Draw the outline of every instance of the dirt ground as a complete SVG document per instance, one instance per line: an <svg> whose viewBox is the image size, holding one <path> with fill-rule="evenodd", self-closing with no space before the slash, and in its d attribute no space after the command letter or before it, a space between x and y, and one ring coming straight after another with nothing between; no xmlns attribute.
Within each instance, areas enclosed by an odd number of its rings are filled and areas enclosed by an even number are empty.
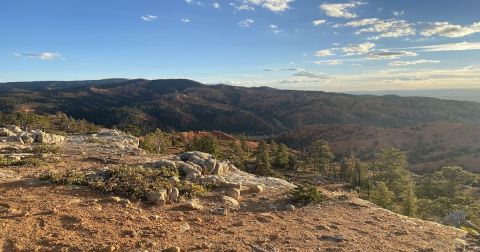
<svg viewBox="0 0 480 252"><path fill-rule="evenodd" d="M129 204L112 201L112 195L102 194L80 186L60 186L37 180L35 176L46 170L85 169L95 169L118 163L139 163L158 158L151 155L119 153L113 153L92 148L80 149L66 146L63 154L56 154L55 161L41 167L0 167L0 251L160 251L172 247L178 247L183 251L454 251L465 246L468 241L463 231L433 223L398 215L358 199L332 197L323 203L287 210L282 209L287 199L287 192L267 191L259 195L245 195L241 201L242 207L225 215L215 214L209 206L211 200L205 199L206 209L199 211L183 211L174 204L159 207L133 201ZM466 250L472 251L477 248L467 246Z"/></svg>

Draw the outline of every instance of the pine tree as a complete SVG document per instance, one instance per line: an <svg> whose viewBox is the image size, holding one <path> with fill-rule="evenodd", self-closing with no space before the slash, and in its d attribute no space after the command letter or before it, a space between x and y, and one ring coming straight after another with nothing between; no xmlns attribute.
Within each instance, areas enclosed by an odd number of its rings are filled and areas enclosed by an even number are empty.
<svg viewBox="0 0 480 252"><path fill-rule="evenodd" d="M277 167L286 168L289 164L289 154L287 146L285 144L281 144L279 145L278 146L275 155L275 165L279 166Z"/></svg>
<svg viewBox="0 0 480 252"><path fill-rule="evenodd" d="M411 184L407 186L407 189L404 194L403 207L403 214L413 217L416 215L417 207L417 200L413 183L409 183Z"/></svg>
<svg viewBox="0 0 480 252"><path fill-rule="evenodd" d="M264 176L267 176L271 174L271 164L269 147L266 143L265 141L261 141L257 151L256 159L256 163L257 167L256 166L257 173L258 173Z"/></svg>
<svg viewBox="0 0 480 252"><path fill-rule="evenodd" d="M328 170L333 160L334 156L327 142L323 140L317 140L310 145L307 151L307 156L308 162L312 165L313 165L314 170L317 171L324 172Z"/></svg>

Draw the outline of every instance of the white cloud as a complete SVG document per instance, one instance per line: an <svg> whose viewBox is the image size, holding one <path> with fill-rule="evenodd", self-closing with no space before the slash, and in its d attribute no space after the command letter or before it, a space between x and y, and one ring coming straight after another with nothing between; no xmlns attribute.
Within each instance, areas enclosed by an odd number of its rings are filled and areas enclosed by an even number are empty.
<svg viewBox="0 0 480 252"><path fill-rule="evenodd" d="M374 18L372 19L367 19L359 20L348 23L343 26L357 27L368 26L357 31L355 34L359 35L363 33L378 33L378 35L370 37L369 40L377 40L383 38L395 38L408 36L412 36L416 34L416 30L413 24L408 22L404 20L391 19L387 20L379 20Z"/></svg>
<svg viewBox="0 0 480 252"><path fill-rule="evenodd" d="M463 37L469 35L480 32L480 22L476 22L469 26L454 25L447 22L435 22L433 23L428 23L428 27L421 31L421 35L426 37L435 36L439 36L453 38Z"/></svg>
<svg viewBox="0 0 480 252"><path fill-rule="evenodd" d="M334 49L326 49L324 50L320 50L316 52L315 51L315 56L320 57L324 57L328 56L335 55L333 52Z"/></svg>
<svg viewBox="0 0 480 252"><path fill-rule="evenodd" d="M426 46L414 47L408 48L411 49L415 49L420 51L431 52L452 51L459 51L476 50L480 50L480 42L461 42L459 43L453 43L439 44Z"/></svg>
<svg viewBox="0 0 480 252"><path fill-rule="evenodd" d="M406 66L422 64L436 63L440 63L442 61L437 60L433 60L419 59L421 60L407 61L398 61L390 62L389 65L392 66Z"/></svg>
<svg viewBox="0 0 480 252"><path fill-rule="evenodd" d="M192 5L196 5L203 6L204 4L203 2L195 0L185 0L186 3Z"/></svg>
<svg viewBox="0 0 480 252"><path fill-rule="evenodd" d="M249 28L255 21L251 19L246 19L244 20L239 22L238 25L243 28Z"/></svg>
<svg viewBox="0 0 480 252"><path fill-rule="evenodd" d="M15 56L19 57L34 58L47 61L48 60L54 60L61 59L62 57L62 55L58 53L54 52L44 52L42 53L14 53Z"/></svg>
<svg viewBox="0 0 480 252"><path fill-rule="evenodd" d="M375 51L368 54L368 58L376 60L377 59L397 59L401 57L409 57L418 56L418 54L414 52L407 51L401 50L403 51L397 51L381 50L377 50L379 51Z"/></svg>
<svg viewBox="0 0 480 252"><path fill-rule="evenodd" d="M395 16L401 16L405 14L405 11L403 10L399 11L394 11L391 13Z"/></svg>
<svg viewBox="0 0 480 252"><path fill-rule="evenodd" d="M366 43L356 44L350 44L345 47L341 48L341 49L347 56L356 55L362 55L367 54L375 49L376 44L369 42L364 42Z"/></svg>
<svg viewBox="0 0 480 252"><path fill-rule="evenodd" d="M211 5L216 9L222 8L221 7L221 5L217 2L215 2Z"/></svg>
<svg viewBox="0 0 480 252"><path fill-rule="evenodd" d="M281 12L285 11L290 8L289 3L295 1L293 0L244 0L242 4L250 5L254 5L261 6L274 12Z"/></svg>
<svg viewBox="0 0 480 252"><path fill-rule="evenodd" d="M141 16L141 19L144 21L149 22L154 21L158 19L158 17L154 15L143 15L145 16Z"/></svg>
<svg viewBox="0 0 480 252"><path fill-rule="evenodd" d="M280 30L278 26L273 24L272 23L269 27L271 28L272 32L277 34L281 32L283 30Z"/></svg>
<svg viewBox="0 0 480 252"><path fill-rule="evenodd" d="M306 71L300 71L296 73L291 76L298 77L303 77L313 79L322 80L329 79L331 78L323 74L314 73Z"/></svg>
<svg viewBox="0 0 480 252"><path fill-rule="evenodd" d="M311 23L315 26L318 26L326 23L326 20L318 19L316 20L315 20Z"/></svg>
<svg viewBox="0 0 480 252"><path fill-rule="evenodd" d="M291 71L305 71L304 69L300 68L265 68L264 71L270 72L274 72Z"/></svg>
<svg viewBox="0 0 480 252"><path fill-rule="evenodd" d="M332 17L345 18L356 18L357 14L353 12L351 12L351 9L355 8L360 5L365 4L361 2L351 2L349 3L325 3L319 6L325 13L327 15Z"/></svg>
<svg viewBox="0 0 480 252"><path fill-rule="evenodd" d="M181 22L186 23L187 23L191 22L189 18L183 18L182 17Z"/></svg>
<svg viewBox="0 0 480 252"><path fill-rule="evenodd" d="M325 61L315 61L315 64L322 65L339 65L343 64L343 61L341 60L329 60Z"/></svg>
<svg viewBox="0 0 480 252"><path fill-rule="evenodd" d="M243 2L238 4L236 3L230 3L230 7L231 6L237 11L254 11L255 9L255 8L247 3Z"/></svg>
<svg viewBox="0 0 480 252"><path fill-rule="evenodd" d="M363 26L372 25L377 23L380 21L376 18L371 18L367 19L363 19L351 21L343 25L337 25L340 26L359 27Z"/></svg>

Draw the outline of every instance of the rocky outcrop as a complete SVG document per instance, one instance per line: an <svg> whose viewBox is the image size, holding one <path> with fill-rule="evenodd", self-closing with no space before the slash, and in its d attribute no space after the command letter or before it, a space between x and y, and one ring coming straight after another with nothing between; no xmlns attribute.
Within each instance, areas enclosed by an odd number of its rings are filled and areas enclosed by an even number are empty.
<svg viewBox="0 0 480 252"><path fill-rule="evenodd" d="M24 131L18 126L11 125L4 128L0 128L0 142L10 143L17 144L30 144L34 143L51 144L57 144L61 143L65 141L65 137L64 136L46 133L40 130L36 130Z"/></svg>

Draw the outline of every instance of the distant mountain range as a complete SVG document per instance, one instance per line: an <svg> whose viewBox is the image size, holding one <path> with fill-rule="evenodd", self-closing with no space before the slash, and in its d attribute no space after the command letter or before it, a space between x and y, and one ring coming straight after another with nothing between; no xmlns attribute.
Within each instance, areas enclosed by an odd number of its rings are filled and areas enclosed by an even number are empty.
<svg viewBox="0 0 480 252"><path fill-rule="evenodd" d="M101 125L132 129L149 130L156 128L182 130L219 130L232 133L244 133L258 135L267 135L276 134L311 125L321 124L332 125L355 124L376 127L396 128L437 121L479 123L480 119L480 103L444 100L432 98L416 97L357 95L311 91L298 91L282 90L266 87L249 88L224 85L205 85L191 80L181 79L152 80L138 79L130 80L122 79L108 79L102 80L58 82L21 82L0 84L0 111L33 111L41 113L53 113L61 111L77 118L82 118Z"/></svg>
<svg viewBox="0 0 480 252"><path fill-rule="evenodd" d="M350 94L361 95L369 94L372 95L397 95L407 97L415 97L413 96L422 97L430 97L450 100L467 101L480 102L480 87L478 88L469 88L447 89L435 89L427 90L429 89L421 90L398 90L376 91L364 91L346 92Z"/></svg>

